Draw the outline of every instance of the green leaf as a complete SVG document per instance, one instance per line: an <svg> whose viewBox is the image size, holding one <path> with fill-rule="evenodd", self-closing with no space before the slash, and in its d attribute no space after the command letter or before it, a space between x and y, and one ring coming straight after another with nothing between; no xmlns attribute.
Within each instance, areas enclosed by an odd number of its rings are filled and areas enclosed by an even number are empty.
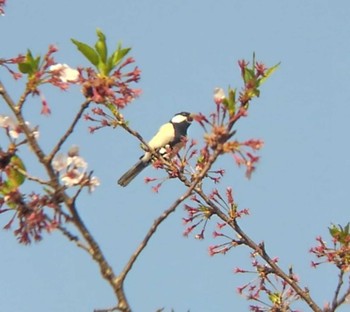
<svg viewBox="0 0 350 312"><path fill-rule="evenodd" d="M111 111L113 115L115 115L119 112L118 111L115 105L111 103L106 103L105 106Z"/></svg>
<svg viewBox="0 0 350 312"><path fill-rule="evenodd" d="M228 95L228 97L223 100L223 103L228 110L229 111L229 115L232 116L235 114L236 100L235 98L236 94L236 90L231 88L229 88Z"/></svg>
<svg viewBox="0 0 350 312"><path fill-rule="evenodd" d="M243 79L245 83L246 83L252 80L253 79L255 79L255 75L254 70L249 68L245 68L243 74Z"/></svg>
<svg viewBox="0 0 350 312"><path fill-rule="evenodd" d="M330 228L329 226L329 231L330 235L334 238L339 232L339 230L333 223Z"/></svg>
<svg viewBox="0 0 350 312"><path fill-rule="evenodd" d="M99 63L100 58L98 53L93 48L86 44L82 42L75 40L76 39L71 39L72 42L76 45L78 49L93 65L97 67Z"/></svg>
<svg viewBox="0 0 350 312"><path fill-rule="evenodd" d="M280 65L280 63L277 64L271 67L266 71L265 76L260 79L259 81L259 85L260 85L266 81L277 69Z"/></svg>
<svg viewBox="0 0 350 312"><path fill-rule="evenodd" d="M21 73L26 74L27 74L30 76L34 74L34 73L38 71L40 60L40 56L36 56L38 57L34 58L30 50L28 49L25 60L24 62L18 64L18 67Z"/></svg>
<svg viewBox="0 0 350 312"><path fill-rule="evenodd" d="M40 60L40 56L39 56L34 59L32 65L33 63L33 70L36 72L39 68Z"/></svg>
<svg viewBox="0 0 350 312"><path fill-rule="evenodd" d="M25 167L21 159L16 155L15 155L11 158L10 165L11 165L8 170L6 170L7 175L8 179L7 181L8 183L8 187L15 189L19 186L24 183L25 179L25 176L23 172L25 172Z"/></svg>
<svg viewBox="0 0 350 312"><path fill-rule="evenodd" d="M276 293L270 293L268 296L270 301L274 304L275 304L279 305L281 302L281 297L280 293L274 292Z"/></svg>
<svg viewBox="0 0 350 312"><path fill-rule="evenodd" d="M98 40L95 45L95 48L98 53L100 57L100 60L105 64L106 64L108 51L107 53L106 37L105 36L100 29L97 29L96 32L97 32Z"/></svg>
<svg viewBox="0 0 350 312"><path fill-rule="evenodd" d="M341 225L337 226L333 224L329 228L330 235L336 240L340 243L347 246L350 244L350 238L349 240L350 230L350 223L349 223L343 228Z"/></svg>
<svg viewBox="0 0 350 312"><path fill-rule="evenodd" d="M31 64L35 63L34 62L34 58L33 57L30 49L28 49L27 52L26 57L26 61Z"/></svg>
<svg viewBox="0 0 350 312"><path fill-rule="evenodd" d="M113 70L121 61L129 52L132 49L130 48L126 48L122 49L121 46L121 44L119 44L116 51L109 57L108 62L108 67L109 71Z"/></svg>
<svg viewBox="0 0 350 312"><path fill-rule="evenodd" d="M5 196L9 194L11 192L12 188L8 185L8 181L7 180L3 182L0 187L0 193Z"/></svg>
<svg viewBox="0 0 350 312"><path fill-rule="evenodd" d="M32 67L30 63L26 62L23 62L18 64L19 71L24 74L32 74Z"/></svg>

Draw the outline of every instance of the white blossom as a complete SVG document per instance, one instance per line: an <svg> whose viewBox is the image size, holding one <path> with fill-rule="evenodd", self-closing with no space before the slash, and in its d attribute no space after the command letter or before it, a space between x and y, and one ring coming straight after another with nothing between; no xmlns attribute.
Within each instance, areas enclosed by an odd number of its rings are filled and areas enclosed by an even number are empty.
<svg viewBox="0 0 350 312"><path fill-rule="evenodd" d="M49 69L51 72L59 72L59 77L61 81L65 83L68 82L76 82L79 77L79 71L68 66L67 64L62 64L58 63L50 66Z"/></svg>
<svg viewBox="0 0 350 312"><path fill-rule="evenodd" d="M17 139L22 132L23 132L21 128L19 126L15 119L9 116L0 115L0 127L7 129L8 133L13 139ZM26 121L25 123L31 131L36 140L39 136L39 132L37 127L30 129L30 123Z"/></svg>
<svg viewBox="0 0 350 312"><path fill-rule="evenodd" d="M100 180L96 177L92 177L89 181L89 191L92 192L94 191L96 187L100 185Z"/></svg>
<svg viewBox="0 0 350 312"><path fill-rule="evenodd" d="M78 147L74 147L74 154L72 151L72 147L68 153L68 156L63 154L58 154L53 161L52 165L55 171L60 173L60 178L63 184L68 187L71 187L79 185L86 186L89 188L89 192L94 191L96 187L100 185L100 180L96 177L90 177L86 172L88 164L82 157L78 156Z"/></svg>
<svg viewBox="0 0 350 312"><path fill-rule="evenodd" d="M75 156L71 157L68 157L67 160L67 166L71 166L77 168L81 168L85 170L87 168L87 164L83 158L79 156Z"/></svg>
<svg viewBox="0 0 350 312"><path fill-rule="evenodd" d="M214 89L214 100L216 104L218 104L222 103L222 101L226 98L224 90L222 88L218 88L218 87Z"/></svg>
<svg viewBox="0 0 350 312"><path fill-rule="evenodd" d="M74 168L74 169L69 170L64 174L61 176L61 179L64 184L65 185L69 187L74 186L80 183L85 176L85 172L82 172L77 169Z"/></svg>
<svg viewBox="0 0 350 312"><path fill-rule="evenodd" d="M52 162L52 167L53 165L54 170L58 172L63 170L67 168L67 159L66 155L62 154L58 154Z"/></svg>

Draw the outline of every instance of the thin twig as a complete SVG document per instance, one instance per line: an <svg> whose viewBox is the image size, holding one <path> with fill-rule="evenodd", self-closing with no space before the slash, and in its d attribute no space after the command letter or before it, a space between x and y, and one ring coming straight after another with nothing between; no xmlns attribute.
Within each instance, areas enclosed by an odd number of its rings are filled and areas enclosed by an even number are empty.
<svg viewBox="0 0 350 312"><path fill-rule="evenodd" d="M119 307L111 307L113 308L101 309L95 309L94 312L108 312L119 311L117 310L121 311L117 308Z"/></svg>
<svg viewBox="0 0 350 312"><path fill-rule="evenodd" d="M123 283L127 275L132 268L137 259L143 250L147 245L149 241L156 231L160 225L170 214L174 212L179 205L193 193L193 191L202 180L210 169L212 165L220 154L216 151L209 160L206 165L200 173L192 183L188 187L185 193L180 197L166 210L154 221L152 226L147 233L145 237L134 253L130 258L128 262L121 273L119 274L118 278L120 281L120 283Z"/></svg>
<svg viewBox="0 0 350 312"><path fill-rule="evenodd" d="M50 186L52 184L48 181L46 181L42 179L29 175L28 172L18 167L17 165L11 164L11 167L17 171L21 174L25 176L28 180L39 183L39 184L44 185Z"/></svg>
<svg viewBox="0 0 350 312"><path fill-rule="evenodd" d="M74 129L81 117L86 108L88 108L89 104L91 103L91 99L87 99L83 102L72 123L68 128L64 134L59 140L58 142L52 150L50 154L47 155L47 162L50 163L61 147L70 135L73 133Z"/></svg>
<svg viewBox="0 0 350 312"><path fill-rule="evenodd" d="M29 88L26 88L25 92L22 94L17 104L17 109L20 110L21 110L28 96L31 92Z"/></svg>
<svg viewBox="0 0 350 312"><path fill-rule="evenodd" d="M335 292L334 297L332 303L332 310L333 312L338 305L338 299L341 289L341 288L343 284L344 271L340 270L340 272L338 276L338 283Z"/></svg>
<svg viewBox="0 0 350 312"><path fill-rule="evenodd" d="M79 237L75 235L70 232L63 226L59 224L56 227L62 234L68 238L68 240L74 242L77 246L78 247L84 250L88 253L91 254L91 253L88 247L80 240L79 241ZM45 218L51 223L54 221L50 218L51 217L46 216Z"/></svg>
<svg viewBox="0 0 350 312"><path fill-rule="evenodd" d="M348 300L350 299L350 276L349 279L349 284L348 288L345 292L335 303L333 302L332 306L332 310L330 311L335 311L339 306L343 304ZM342 279L342 284L343 282L343 277ZM343 271L342 273L344 274ZM339 286L339 283L338 284ZM338 287L337 288L338 290Z"/></svg>

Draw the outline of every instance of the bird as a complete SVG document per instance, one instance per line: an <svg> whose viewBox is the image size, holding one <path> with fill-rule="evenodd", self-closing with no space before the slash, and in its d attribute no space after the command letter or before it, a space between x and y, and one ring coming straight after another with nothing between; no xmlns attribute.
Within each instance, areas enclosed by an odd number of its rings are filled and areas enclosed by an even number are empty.
<svg viewBox="0 0 350 312"><path fill-rule="evenodd" d="M158 131L148 143L148 147L153 151L146 151L143 156L140 157L139 161L120 177L118 184L123 187L127 186L137 175L151 163L154 152L164 153L165 149L171 148L173 156L183 147L183 142L182 138L187 136L187 130L193 120L193 115L188 112L181 112L174 115L169 122L166 123L161 126Z"/></svg>

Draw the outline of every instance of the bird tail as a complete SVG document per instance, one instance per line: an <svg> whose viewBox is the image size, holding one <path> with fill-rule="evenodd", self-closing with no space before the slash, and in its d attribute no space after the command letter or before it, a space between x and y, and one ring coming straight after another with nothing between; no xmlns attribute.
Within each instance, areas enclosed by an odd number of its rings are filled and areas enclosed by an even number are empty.
<svg viewBox="0 0 350 312"><path fill-rule="evenodd" d="M118 179L118 184L124 187L128 185L143 169L147 167L148 163L141 160L134 165L134 166L121 176L119 180Z"/></svg>

